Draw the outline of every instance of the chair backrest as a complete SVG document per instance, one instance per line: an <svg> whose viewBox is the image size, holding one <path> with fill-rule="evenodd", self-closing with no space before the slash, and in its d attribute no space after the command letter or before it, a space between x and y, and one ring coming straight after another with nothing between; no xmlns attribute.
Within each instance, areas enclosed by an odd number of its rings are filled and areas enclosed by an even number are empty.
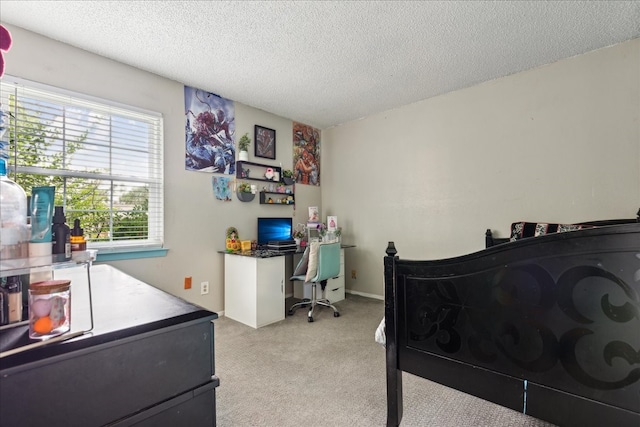
<svg viewBox="0 0 640 427"><path fill-rule="evenodd" d="M340 242L319 245L318 252L318 272L312 281L317 282L333 278L338 277L340 272Z"/></svg>

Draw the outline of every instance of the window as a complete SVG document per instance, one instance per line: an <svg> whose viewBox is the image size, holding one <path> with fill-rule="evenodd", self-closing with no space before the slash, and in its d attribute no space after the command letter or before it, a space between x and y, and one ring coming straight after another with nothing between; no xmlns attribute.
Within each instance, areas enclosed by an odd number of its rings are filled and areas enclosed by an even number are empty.
<svg viewBox="0 0 640 427"><path fill-rule="evenodd" d="M29 196L34 186L56 186L55 205L63 205L68 225L73 228L74 219L79 219L89 246L103 251L134 248L160 248L163 244L163 183L162 136L163 122L160 114L114 103L4 75L0 87L0 100L3 110L10 115L9 130L4 138L9 140L10 154L9 165L10 177L20 184Z"/></svg>

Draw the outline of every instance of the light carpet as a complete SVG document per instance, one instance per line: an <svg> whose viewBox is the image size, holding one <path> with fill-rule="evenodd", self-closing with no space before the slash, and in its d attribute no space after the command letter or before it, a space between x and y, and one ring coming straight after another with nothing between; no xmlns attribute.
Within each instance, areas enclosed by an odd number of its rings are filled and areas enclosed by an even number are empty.
<svg viewBox="0 0 640 427"><path fill-rule="evenodd" d="M386 426L386 397L385 352L382 346L374 341L374 333L383 315L385 305L382 301L348 294L346 299L336 304L341 313L340 317L334 318L330 309L320 308L311 324L306 319L306 310L300 309L283 321L257 329L223 317L215 320L215 341L216 373L220 379L220 385L217 389L217 421L219 427L279 426L319 426ZM550 424L424 379L404 373L404 414L401 427L422 426L446 427L475 426L551 427Z"/></svg>

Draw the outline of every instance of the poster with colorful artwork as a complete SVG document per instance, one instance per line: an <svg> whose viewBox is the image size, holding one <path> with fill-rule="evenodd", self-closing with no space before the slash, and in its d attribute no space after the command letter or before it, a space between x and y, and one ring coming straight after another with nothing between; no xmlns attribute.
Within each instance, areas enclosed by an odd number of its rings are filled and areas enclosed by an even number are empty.
<svg viewBox="0 0 640 427"><path fill-rule="evenodd" d="M228 100L212 93L190 87L184 86L185 108L185 137L186 141L185 160L185 170L231 174L235 174L235 147L234 136L235 128L234 117L235 113L233 101Z"/></svg>
<svg viewBox="0 0 640 427"><path fill-rule="evenodd" d="M293 125L293 154L294 174L295 182L303 184L320 186L320 130L314 128L303 124L294 122Z"/></svg>
<svg viewBox="0 0 640 427"><path fill-rule="evenodd" d="M226 201L232 201L232 178L212 176L212 182L213 192L216 199Z"/></svg>

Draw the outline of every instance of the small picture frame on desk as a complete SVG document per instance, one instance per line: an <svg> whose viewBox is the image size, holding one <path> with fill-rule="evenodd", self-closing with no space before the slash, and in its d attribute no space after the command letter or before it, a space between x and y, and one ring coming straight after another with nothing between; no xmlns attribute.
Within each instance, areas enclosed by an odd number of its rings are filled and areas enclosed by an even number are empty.
<svg viewBox="0 0 640 427"><path fill-rule="evenodd" d="M270 159L276 159L276 131L259 125L255 125L254 135L255 143L255 156Z"/></svg>
<svg viewBox="0 0 640 427"><path fill-rule="evenodd" d="M332 232L337 230L338 226L338 220L337 216L328 216L327 219L327 231Z"/></svg>

